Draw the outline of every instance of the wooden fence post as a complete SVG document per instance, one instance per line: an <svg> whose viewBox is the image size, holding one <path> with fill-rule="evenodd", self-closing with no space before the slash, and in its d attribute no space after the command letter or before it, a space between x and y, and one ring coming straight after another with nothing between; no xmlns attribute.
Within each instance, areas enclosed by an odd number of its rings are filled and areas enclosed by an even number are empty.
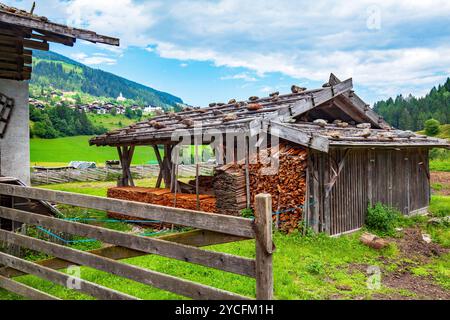
<svg viewBox="0 0 450 320"><path fill-rule="evenodd" d="M270 194L258 194L256 197L255 213L256 235L255 237L256 241L256 298L259 300L273 300L273 260L272 256L273 252L272 231L272 199Z"/></svg>

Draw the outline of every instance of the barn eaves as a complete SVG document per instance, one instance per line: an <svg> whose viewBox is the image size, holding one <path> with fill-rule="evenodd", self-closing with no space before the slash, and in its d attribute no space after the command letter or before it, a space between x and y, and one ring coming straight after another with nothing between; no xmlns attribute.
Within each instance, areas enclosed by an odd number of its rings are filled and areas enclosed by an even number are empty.
<svg viewBox="0 0 450 320"><path fill-rule="evenodd" d="M95 43L101 43L109 45L119 46L119 39L111 37L100 35L92 31L75 28L49 21L48 18L36 15L32 13L12 7L0 3L0 78L15 80L28 80L31 78L32 66L32 50L39 50L48 51L50 42L62 44L68 46L73 46L77 39L84 40Z"/></svg>

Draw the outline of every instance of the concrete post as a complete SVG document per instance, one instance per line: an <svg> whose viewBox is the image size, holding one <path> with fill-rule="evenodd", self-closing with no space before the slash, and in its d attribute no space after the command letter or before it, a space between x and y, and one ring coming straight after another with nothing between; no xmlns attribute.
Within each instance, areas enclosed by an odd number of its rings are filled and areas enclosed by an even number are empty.
<svg viewBox="0 0 450 320"><path fill-rule="evenodd" d="M15 100L15 104L11 114L6 134L3 139L0 139L0 175L18 178L28 185L30 185L30 151L29 128L29 109L28 105L29 93L29 84L25 81L17 81L0 79L0 92Z"/></svg>

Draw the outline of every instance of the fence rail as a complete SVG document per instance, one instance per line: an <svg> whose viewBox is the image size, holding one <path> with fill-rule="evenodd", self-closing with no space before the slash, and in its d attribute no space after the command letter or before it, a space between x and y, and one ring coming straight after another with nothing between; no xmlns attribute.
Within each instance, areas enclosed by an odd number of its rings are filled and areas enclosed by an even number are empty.
<svg viewBox="0 0 450 320"><path fill-rule="evenodd" d="M256 299L273 299L272 254L273 253L271 199L269 195L257 195L256 200L256 216L254 220L175 208L171 208L141 203L26 187L0 184L0 195L16 198L34 199L120 213L139 218L152 219L203 230L203 238L191 232L186 238L179 237L177 241L133 235L96 226L50 217L6 207L0 207L0 218L71 234L95 239L138 253L137 255L154 254L256 279ZM0 264L6 266L10 270L0 269L0 287L31 298L44 299L56 298L21 284L6 276L13 270L18 274L32 274L61 285L67 285L68 275L55 270L71 264L87 266L194 299L250 299L241 295L154 271L118 262L120 255L103 256L98 254L79 250L16 233L12 230L0 230L0 241L10 245L23 247L53 256L67 263L55 263L53 269L51 264L44 265L27 261L0 251ZM216 243L246 239L256 239L255 243L256 259L251 259L214 251L205 250L198 247L207 244L205 234L213 240L208 243ZM77 290L100 299L137 299L123 293L80 279L80 285Z"/></svg>
<svg viewBox="0 0 450 320"><path fill-rule="evenodd" d="M46 169L42 168L32 170L31 175L31 183L36 186L43 185L76 182L103 181L111 181L115 180L122 175L122 169L116 167L112 168L108 167L104 167L84 169L76 169L67 167L57 170L50 168ZM131 168L132 176L136 179L142 179L146 178L157 177L159 173L159 165L143 165L139 166L132 166ZM179 165L179 177L194 177L196 173L196 165ZM212 175L214 166L208 165L202 165L200 168L200 175Z"/></svg>

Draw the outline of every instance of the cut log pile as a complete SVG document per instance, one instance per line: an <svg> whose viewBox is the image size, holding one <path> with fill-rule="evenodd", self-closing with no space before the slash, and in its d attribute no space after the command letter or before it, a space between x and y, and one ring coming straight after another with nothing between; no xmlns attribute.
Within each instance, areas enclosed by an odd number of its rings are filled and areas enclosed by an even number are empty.
<svg viewBox="0 0 450 320"><path fill-rule="evenodd" d="M215 195L213 185L214 176L208 176L200 175L199 178L199 193L202 194ZM194 187L195 189L196 185L196 180L189 180L188 184ZM195 194L195 190L194 188L194 192Z"/></svg>
<svg viewBox="0 0 450 320"><path fill-rule="evenodd" d="M108 189L108 198L112 198L146 203L170 207L174 207L175 203L175 194L170 192L170 189L147 188L139 187L117 187ZM176 194L176 207L193 210L197 210L197 198L195 194ZM210 195L199 195L200 205L200 211L215 213L216 205L216 198ZM126 215L109 212L108 216L115 219L128 220L145 220L127 216ZM155 224L151 223L146 225L157 228L163 226L160 224Z"/></svg>
<svg viewBox="0 0 450 320"><path fill-rule="evenodd" d="M291 232L298 228L302 218L303 208L297 208L305 205L306 183L307 152L305 148L297 147L286 144L281 144L279 151L279 168L272 168L259 162L256 164L249 164L251 204L254 210L255 196L260 193L267 193L272 194L273 212L284 212L279 215L279 225L280 229L287 232ZM216 195L218 213L230 215L240 215L241 210L246 208L246 197L245 164L240 163L238 164L229 164L216 169L216 174L214 180L214 188ZM276 152L275 149L264 152ZM250 163L255 163L254 159L250 159Z"/></svg>
<svg viewBox="0 0 450 320"><path fill-rule="evenodd" d="M286 232L291 232L298 228L301 221L304 209L299 207L305 205L306 193L307 150L300 147L296 147L286 144L281 144L279 151L279 167L275 174L269 175L263 174L268 172L268 166L260 163L250 165L250 179L251 203L254 207L255 200L255 196L260 193L268 193L272 195L272 206L273 212L281 212L279 215L279 228ZM276 220L276 214L273 219Z"/></svg>
<svg viewBox="0 0 450 320"><path fill-rule="evenodd" d="M246 209L246 192L245 173L242 167L238 165L230 164L232 165L225 165L217 169L214 178L214 189L217 201L217 212L221 214L239 216L242 209Z"/></svg>

